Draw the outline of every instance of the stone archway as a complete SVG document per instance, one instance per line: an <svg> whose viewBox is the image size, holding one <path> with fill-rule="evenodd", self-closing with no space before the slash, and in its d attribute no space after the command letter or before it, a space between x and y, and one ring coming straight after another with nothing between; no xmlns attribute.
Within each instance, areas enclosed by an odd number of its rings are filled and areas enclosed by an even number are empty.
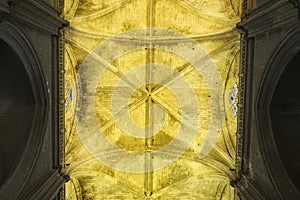
<svg viewBox="0 0 300 200"><path fill-rule="evenodd" d="M298 52L291 60L286 67L284 71L279 80L272 99L272 103L270 108L270 112L273 132L278 151L284 166L286 169L291 179L297 188L300 189L300 173L298 169L300 168L300 159L298 155L300 148L299 144L300 140L300 124L299 120L300 114L300 102L299 75L300 70L298 65L300 61L300 52Z"/></svg>
<svg viewBox="0 0 300 200"><path fill-rule="evenodd" d="M47 90L43 72L37 56L25 34L20 27L10 16L4 14L0 16L0 28L1 66L0 75L1 73L0 99L4 102L1 106L1 114L0 127L1 137L6 137L0 139L4 143L1 149L3 163L2 163L5 175L0 189L0 196L4 199L16 199L24 187L37 161L43 140L47 122L48 108L49 107Z"/></svg>
<svg viewBox="0 0 300 200"><path fill-rule="evenodd" d="M272 113L274 113L274 107L271 106L276 97L275 90L277 90L277 86L280 81L281 76L283 72L287 67L293 58L300 51L300 39L299 35L300 31L299 27L289 31L285 38L277 48L269 62L264 73L264 76L260 85L257 99L255 105L255 112L257 116L256 122L258 126L258 131L259 141L264 161L274 186L278 191L281 197L288 197L296 200L299 196L299 193L289 177L286 169L284 166L283 161L280 157L280 144L276 142L278 134L275 130L275 126L272 127Z"/></svg>
<svg viewBox="0 0 300 200"><path fill-rule="evenodd" d="M1 115L0 128L1 135L0 136L1 167L2 171L1 183L4 183L14 169L19 160L26 145L30 132L33 119L35 104L34 96L28 76L25 70L24 66L19 57L16 53L7 43L0 39L0 90L0 100L1 104L0 111Z"/></svg>

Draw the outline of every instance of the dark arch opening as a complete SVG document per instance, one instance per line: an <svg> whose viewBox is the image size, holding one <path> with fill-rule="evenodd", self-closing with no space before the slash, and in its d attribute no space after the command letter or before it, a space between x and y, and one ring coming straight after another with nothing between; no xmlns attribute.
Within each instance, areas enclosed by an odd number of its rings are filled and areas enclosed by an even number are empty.
<svg viewBox="0 0 300 200"><path fill-rule="evenodd" d="M300 190L300 155L299 157L300 149L300 52L291 59L280 78L272 99L270 110L270 114L275 141L282 161L291 179L296 187Z"/></svg>
<svg viewBox="0 0 300 200"><path fill-rule="evenodd" d="M0 39L0 113L0 185L2 185L8 178L20 160L23 153L30 134L34 115L35 105L33 90L23 64L22 63L19 57L16 53L7 43Z"/></svg>

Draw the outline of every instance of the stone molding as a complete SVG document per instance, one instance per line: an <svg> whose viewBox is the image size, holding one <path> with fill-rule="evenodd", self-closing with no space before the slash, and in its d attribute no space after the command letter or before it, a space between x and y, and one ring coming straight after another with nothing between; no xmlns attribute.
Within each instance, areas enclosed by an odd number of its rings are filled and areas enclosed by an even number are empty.
<svg viewBox="0 0 300 200"><path fill-rule="evenodd" d="M280 159L276 144L274 138L269 115L269 108L275 88L280 77L285 68L294 55L296 55L300 49L300 32L297 9L294 8L290 2L281 0L269 1L262 5L252 10L247 10L247 1L243 0L243 15L242 22L237 25L241 32L241 48L239 102L241 108L239 108L237 138L236 175L237 179L232 183L243 197L247 199L283 199L300 199L299 193L291 181ZM278 44L271 58L264 58L268 60L258 91L258 97L252 102L253 92L252 84L255 77L255 73L253 69L255 59L254 54L256 37L263 37L259 34L267 34L276 30L282 29L286 35L283 35L281 41L276 41ZM262 154L263 164L267 171L267 176L270 180L271 185L276 193L273 197L269 194L264 193L257 184L251 172L251 164L249 160L251 140L251 129L257 127L254 132L258 137L258 144ZM294 7L299 8L299 1L295 1ZM250 121L254 119L254 124Z"/></svg>
<svg viewBox="0 0 300 200"><path fill-rule="evenodd" d="M6 14L0 14L0 38L12 47L19 57L24 66L31 84L35 100L35 111L33 119L33 123L26 147L20 160L11 176L8 179L0 188L0 193L1 199L15 199L25 186L26 182L29 178L36 162L43 142L44 135L45 135L49 109L49 100L44 72L37 56L25 33L19 28L20 26L12 17Z"/></svg>
<svg viewBox="0 0 300 200"><path fill-rule="evenodd" d="M298 19L300 19L300 0L289 0L289 2L293 4L294 7L298 9Z"/></svg>
<svg viewBox="0 0 300 200"><path fill-rule="evenodd" d="M60 168L51 171L34 189L34 190L29 193L23 197L21 198L28 199L36 200L34 199L45 200L54 199L56 195L57 195L59 191L63 186L65 182L69 181L70 177L69 176L62 173Z"/></svg>
<svg viewBox="0 0 300 200"><path fill-rule="evenodd" d="M288 1L280 0L274 1L269 1L261 6L258 7L250 11L247 11L247 15L244 16L241 23L239 25L248 31L248 37L253 37L259 34L265 33L278 28L281 28L293 22L297 21L298 12Z"/></svg>
<svg viewBox="0 0 300 200"><path fill-rule="evenodd" d="M68 24L60 15L59 11L58 11L51 6L45 2L40 0L12 0L8 2L10 13L10 14L19 21L24 23L28 25L33 28L53 34L59 34L59 29L63 27L68 25Z"/></svg>
<svg viewBox="0 0 300 200"><path fill-rule="evenodd" d="M297 27L289 31L276 49L269 61L266 67L258 92L258 96L254 106L255 113L257 117L256 122L258 129L258 133L260 145L267 170L275 188L276 188L280 195L282 199L289 197L289 199L299 199L300 197L299 191L296 189L289 177L280 158L279 153L277 149L271 124L269 109L272 100L271 96L273 96L275 90L278 82L282 73L289 62L300 50L300 27L295 26Z"/></svg>

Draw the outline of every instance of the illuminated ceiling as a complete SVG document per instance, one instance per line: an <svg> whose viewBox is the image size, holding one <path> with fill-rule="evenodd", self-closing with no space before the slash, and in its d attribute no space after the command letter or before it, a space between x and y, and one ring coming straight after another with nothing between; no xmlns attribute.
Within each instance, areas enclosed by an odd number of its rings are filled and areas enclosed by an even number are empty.
<svg viewBox="0 0 300 200"><path fill-rule="evenodd" d="M237 109L239 49L239 34L235 27L240 20L240 1L236 0L94 0L65 0L65 17L71 24L65 31L66 105L66 142L65 155L66 171L72 179L66 185L66 199L222 199L234 199L234 192L228 181L234 178L236 117Z"/></svg>

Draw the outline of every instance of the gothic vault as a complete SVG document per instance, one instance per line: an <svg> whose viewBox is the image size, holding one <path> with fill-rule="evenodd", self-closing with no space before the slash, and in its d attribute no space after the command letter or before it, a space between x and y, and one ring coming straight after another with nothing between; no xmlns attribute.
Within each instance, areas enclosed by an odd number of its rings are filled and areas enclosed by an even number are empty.
<svg viewBox="0 0 300 200"><path fill-rule="evenodd" d="M240 0L223 1L131 0L97 1L93 0L81 1L71 1L66 0L64 14L70 25L65 31L65 84L66 138L65 155L66 171L72 179L66 185L66 199L230 199L234 199L234 190L229 184L234 178L236 147L236 122L237 112L240 35L235 25L240 21ZM164 111L163 120L160 115L161 110L154 110L155 105ZM161 119L165 123L160 125Z"/></svg>
<svg viewBox="0 0 300 200"><path fill-rule="evenodd" d="M300 199L299 151L300 115L299 67L300 57L300 0L109 0L0 0L0 200L131 199L240 199L276 200Z"/></svg>

